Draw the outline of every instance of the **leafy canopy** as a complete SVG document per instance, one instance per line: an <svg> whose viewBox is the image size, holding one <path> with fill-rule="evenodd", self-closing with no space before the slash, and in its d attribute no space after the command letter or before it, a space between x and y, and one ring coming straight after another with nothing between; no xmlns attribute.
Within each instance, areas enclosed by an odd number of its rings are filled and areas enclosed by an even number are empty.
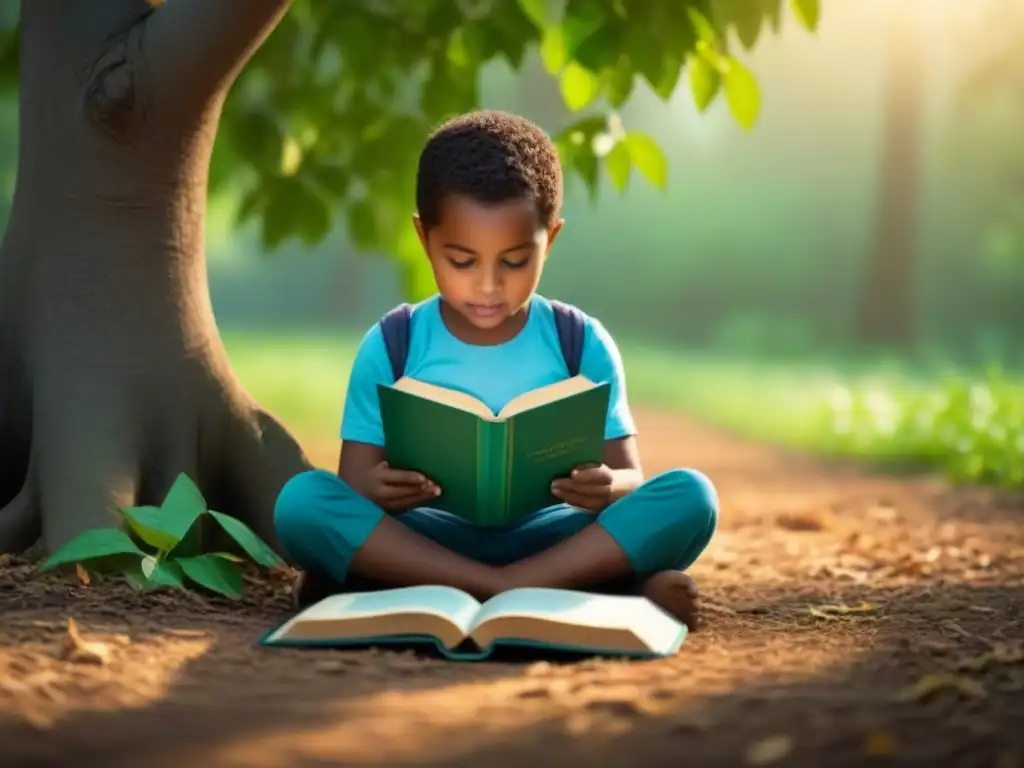
<svg viewBox="0 0 1024 768"><path fill-rule="evenodd" d="M554 133L568 175L581 178L593 197L603 170L616 189L625 191L634 169L658 188L668 184L667 162L658 144L640 129L624 125L616 115L641 81L666 103L679 87L688 88L702 112L722 93L737 123L750 130L760 111L760 93L754 76L736 57L737 43L748 51L769 28L777 33L786 10L808 29L817 29L821 0L416 0L354 0L345 3L298 0L243 72L227 102L211 170L211 191L241 188L238 222L257 221L265 248L272 250L291 236L313 245L327 236L340 213L354 247L397 257L405 267L407 293L414 298L434 291L409 220L418 150L429 131L447 117L479 107L478 79L483 68L497 59L521 70L528 52L536 50L547 74L555 79L571 119ZM0 79L11 74L16 36L13 31L0 41Z"/></svg>

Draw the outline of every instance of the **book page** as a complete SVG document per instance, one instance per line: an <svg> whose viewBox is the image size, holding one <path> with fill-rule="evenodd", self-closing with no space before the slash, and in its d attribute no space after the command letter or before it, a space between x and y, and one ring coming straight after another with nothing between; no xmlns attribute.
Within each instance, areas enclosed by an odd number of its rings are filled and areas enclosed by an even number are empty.
<svg viewBox="0 0 1024 768"><path fill-rule="evenodd" d="M502 420L544 404L550 403L593 388L598 384L581 375L574 377L543 386L520 395L510 400L498 414L498 418Z"/></svg>
<svg viewBox="0 0 1024 768"><path fill-rule="evenodd" d="M419 381L409 377L402 377L393 384L392 388L461 410L476 414L486 420L495 421L496 417L486 404L474 397L466 393Z"/></svg>
<svg viewBox="0 0 1024 768"><path fill-rule="evenodd" d="M466 636L480 607L480 603L470 595L458 589L441 586L416 586L361 593L337 594L324 599L306 609L285 624L268 638L271 642L280 639L317 638L346 638L392 634L424 633L437 635L446 644L453 645Z"/></svg>
<svg viewBox="0 0 1024 768"><path fill-rule="evenodd" d="M500 594L483 605L470 632L474 640L484 646L497 639L515 637L573 646L590 646L635 651L665 653L677 642L685 627L645 598L636 596L602 595L566 590L535 588L522 588Z"/></svg>

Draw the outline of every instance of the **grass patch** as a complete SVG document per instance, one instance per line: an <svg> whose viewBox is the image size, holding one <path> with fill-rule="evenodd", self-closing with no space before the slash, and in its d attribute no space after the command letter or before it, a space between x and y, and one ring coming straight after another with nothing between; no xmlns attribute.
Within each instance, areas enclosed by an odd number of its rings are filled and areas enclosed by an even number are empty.
<svg viewBox="0 0 1024 768"><path fill-rule="evenodd" d="M939 469L954 479L1012 487L1024 485L1024 380L996 369L984 374L938 367L912 369L897 360L870 361L840 360L774 362L672 351L622 341L631 404L635 407L661 408L687 414L750 437L800 449L853 458L900 470ZM272 334L226 333L225 339L231 359L250 393L304 437L332 438L338 434L348 373L360 336L284 332Z"/></svg>

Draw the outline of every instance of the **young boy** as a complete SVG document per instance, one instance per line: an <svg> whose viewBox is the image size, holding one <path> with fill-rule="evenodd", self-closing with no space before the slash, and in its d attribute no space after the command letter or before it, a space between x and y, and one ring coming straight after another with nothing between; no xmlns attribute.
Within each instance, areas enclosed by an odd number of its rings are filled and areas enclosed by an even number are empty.
<svg viewBox="0 0 1024 768"><path fill-rule="evenodd" d="M619 350L600 322L586 315L580 374L612 386L602 466L578 470L553 484L553 494L564 503L541 510L516 525L496 530L478 527L429 506L440 490L427 478L386 465L376 385L394 381L380 322L365 333L353 363L341 426L342 449L337 475L320 469L293 477L281 491L274 515L279 538L291 561L306 570L295 587L299 607L335 591L429 583L458 587L482 599L512 588L531 586L608 591L636 590L696 630L698 601L695 582L682 572L696 560L716 530L718 500L711 482L698 471L674 469L644 480ZM472 394L496 411L518 394L567 377L550 302L535 293L552 244L561 229L562 171L554 145L538 127L521 117L486 110L454 118L429 137L419 161L415 223L440 293L413 308L405 375Z"/></svg>

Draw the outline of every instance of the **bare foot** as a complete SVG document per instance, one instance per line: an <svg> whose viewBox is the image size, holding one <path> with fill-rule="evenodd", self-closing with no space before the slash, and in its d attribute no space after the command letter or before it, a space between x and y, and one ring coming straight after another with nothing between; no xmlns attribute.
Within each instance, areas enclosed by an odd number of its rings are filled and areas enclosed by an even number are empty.
<svg viewBox="0 0 1024 768"><path fill-rule="evenodd" d="M641 586L641 594L687 626L690 631L697 631L699 623L699 596L696 582L685 573L670 570L655 573L646 579Z"/></svg>

